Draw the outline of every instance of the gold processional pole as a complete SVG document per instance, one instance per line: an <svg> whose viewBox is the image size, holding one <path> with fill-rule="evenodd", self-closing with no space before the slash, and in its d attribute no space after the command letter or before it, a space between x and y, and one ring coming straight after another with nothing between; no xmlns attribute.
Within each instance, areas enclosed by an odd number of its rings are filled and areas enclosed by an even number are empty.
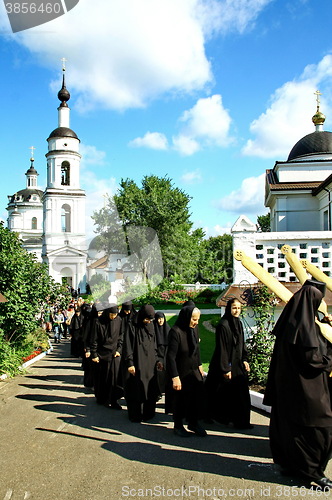
<svg viewBox="0 0 332 500"><path fill-rule="evenodd" d="M288 302L293 295L288 289L273 276L269 273L260 265L250 257L245 254L242 250L236 250L233 255L236 260L241 261L242 265L264 284L266 286L280 299L286 303ZM332 328L329 324L320 322L316 319L315 321L319 327L322 334L328 341L332 343Z"/></svg>

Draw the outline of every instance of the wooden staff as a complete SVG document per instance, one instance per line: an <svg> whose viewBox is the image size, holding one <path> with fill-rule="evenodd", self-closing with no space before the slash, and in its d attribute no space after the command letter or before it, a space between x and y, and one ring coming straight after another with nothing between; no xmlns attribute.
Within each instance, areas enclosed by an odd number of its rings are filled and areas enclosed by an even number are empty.
<svg viewBox="0 0 332 500"><path fill-rule="evenodd" d="M322 271L313 264L308 261L308 260L305 259L300 261L302 266L311 274L313 278L319 281L326 283L326 287L331 291L332 291L332 279L328 276Z"/></svg>
<svg viewBox="0 0 332 500"><path fill-rule="evenodd" d="M298 279L301 284L302 284L309 278L301 262L297 257L292 251L292 248L288 245L282 245L281 251L284 255L290 267ZM327 305L324 299L322 299L321 303L318 309L324 316L328 316Z"/></svg>
<svg viewBox="0 0 332 500"><path fill-rule="evenodd" d="M293 295L287 288L255 261L244 253L242 250L236 250L233 255L235 259L241 261L242 265L248 270L282 300L287 303ZM332 343L332 327L326 323L322 323L316 319L315 320L316 324L318 325L322 334L328 341Z"/></svg>

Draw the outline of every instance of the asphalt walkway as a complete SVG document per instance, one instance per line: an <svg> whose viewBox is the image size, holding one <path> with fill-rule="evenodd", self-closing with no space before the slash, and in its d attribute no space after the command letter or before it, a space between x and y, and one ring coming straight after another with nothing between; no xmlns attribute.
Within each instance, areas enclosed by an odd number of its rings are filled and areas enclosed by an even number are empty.
<svg viewBox="0 0 332 500"><path fill-rule="evenodd" d="M293 480L281 476L271 460L268 439L268 416L252 411L252 421L255 425L254 429L244 432L236 431L231 427L214 424L205 425L209 435L205 438L196 437L182 438L173 435L171 417L163 413L163 399L158 404L156 417L149 423L136 424L129 422L126 410L120 411L110 410L96 405L92 392L82 386L82 373L79 360L70 357L70 347L69 340L54 346L53 352L29 367L27 374L0 382L0 410L1 414L0 435L0 500L114 500L128 498L208 498L213 500L228 498L262 499L267 498L315 497L310 490L299 488Z"/></svg>

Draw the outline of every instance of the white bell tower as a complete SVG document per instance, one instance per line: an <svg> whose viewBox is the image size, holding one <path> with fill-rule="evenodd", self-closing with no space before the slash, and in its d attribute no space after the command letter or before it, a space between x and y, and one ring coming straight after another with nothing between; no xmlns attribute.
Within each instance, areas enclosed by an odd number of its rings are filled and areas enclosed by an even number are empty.
<svg viewBox="0 0 332 500"><path fill-rule="evenodd" d="M81 156L79 152L79 139L75 132L70 128L70 109L67 103L70 98L70 94L66 88L65 81L65 68L63 65L63 78L62 87L58 94L60 105L58 109L58 127L52 131L48 138L47 169L47 185L43 196L44 224L42 258L48 265L50 275L58 282L65 281L74 288L85 289L86 257L85 212L85 191L80 188L80 164Z"/></svg>

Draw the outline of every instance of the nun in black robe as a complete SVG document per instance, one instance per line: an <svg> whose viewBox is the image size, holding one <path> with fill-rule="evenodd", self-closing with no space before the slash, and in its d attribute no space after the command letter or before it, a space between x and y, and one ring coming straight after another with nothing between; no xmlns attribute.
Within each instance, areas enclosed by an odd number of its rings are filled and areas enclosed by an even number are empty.
<svg viewBox="0 0 332 500"><path fill-rule="evenodd" d="M96 313L94 308L88 304L83 304L81 311L83 316L82 333L83 349L82 368L84 372L83 385L88 388L92 388L94 384L93 381L93 369L91 357L90 346L90 340L91 322L93 318Z"/></svg>
<svg viewBox="0 0 332 500"><path fill-rule="evenodd" d="M84 353L83 338L83 324L84 318L80 307L77 307L73 316L70 323L71 347L71 355L75 357L83 357Z"/></svg>
<svg viewBox="0 0 332 500"><path fill-rule="evenodd" d="M232 422L236 428L243 429L249 429L253 427L250 423L250 411L251 405L248 380L248 373L249 369L247 349L244 340L244 335L242 323L238 316L241 311L241 303L235 298L228 300L225 310L225 313L217 325L215 336L216 343L209 367L208 374L204 385L208 417L226 425Z"/></svg>
<svg viewBox="0 0 332 500"><path fill-rule="evenodd" d="M301 476L323 488L332 488L332 481L323 475L332 452L332 417L328 378L332 368L332 346L321 334L319 326L315 321L319 305L324 295L325 284L308 279L302 287L287 303L273 331L276 338L269 371L264 404L272 406L269 434L272 454L274 462L293 475Z"/></svg>
<svg viewBox="0 0 332 500"><path fill-rule="evenodd" d="M199 346L198 329L197 327L200 315L200 311L195 307L190 305L182 308L174 325L169 332L167 353L166 358L166 368L169 379L166 388L166 397L165 412L172 411L174 423L174 433L179 436L184 437L188 437L193 434L185 429L183 425L184 418L188 424L188 429L200 436L206 436L206 430L197 422L202 415L203 405L203 370L201 362Z"/></svg>
<svg viewBox="0 0 332 500"><path fill-rule="evenodd" d="M166 351L168 343L168 335L170 328L166 320L165 314L159 311L155 315L154 325L155 329L156 340L158 356L163 368L157 371L159 389L161 394L165 392L165 375L166 355Z"/></svg>
<svg viewBox="0 0 332 500"><path fill-rule="evenodd" d="M154 306L146 305L141 307L139 311L128 324L125 335L124 350L124 364L125 369L124 376L125 381L124 385L125 397L127 403L128 415L129 419L133 422L148 421L154 417L156 404L159 394L159 390L157 378L157 368L161 368L157 352L156 340L153 322L155 314Z"/></svg>
<svg viewBox="0 0 332 500"><path fill-rule="evenodd" d="M93 322L91 330L90 348L92 361L95 363L94 378L94 389L97 403L120 411L121 407L117 400L121 398L123 394L123 390L120 384L119 374L120 360L123 341L121 325L122 321L118 314L118 306L110 304L108 308L103 311L102 315Z"/></svg>

